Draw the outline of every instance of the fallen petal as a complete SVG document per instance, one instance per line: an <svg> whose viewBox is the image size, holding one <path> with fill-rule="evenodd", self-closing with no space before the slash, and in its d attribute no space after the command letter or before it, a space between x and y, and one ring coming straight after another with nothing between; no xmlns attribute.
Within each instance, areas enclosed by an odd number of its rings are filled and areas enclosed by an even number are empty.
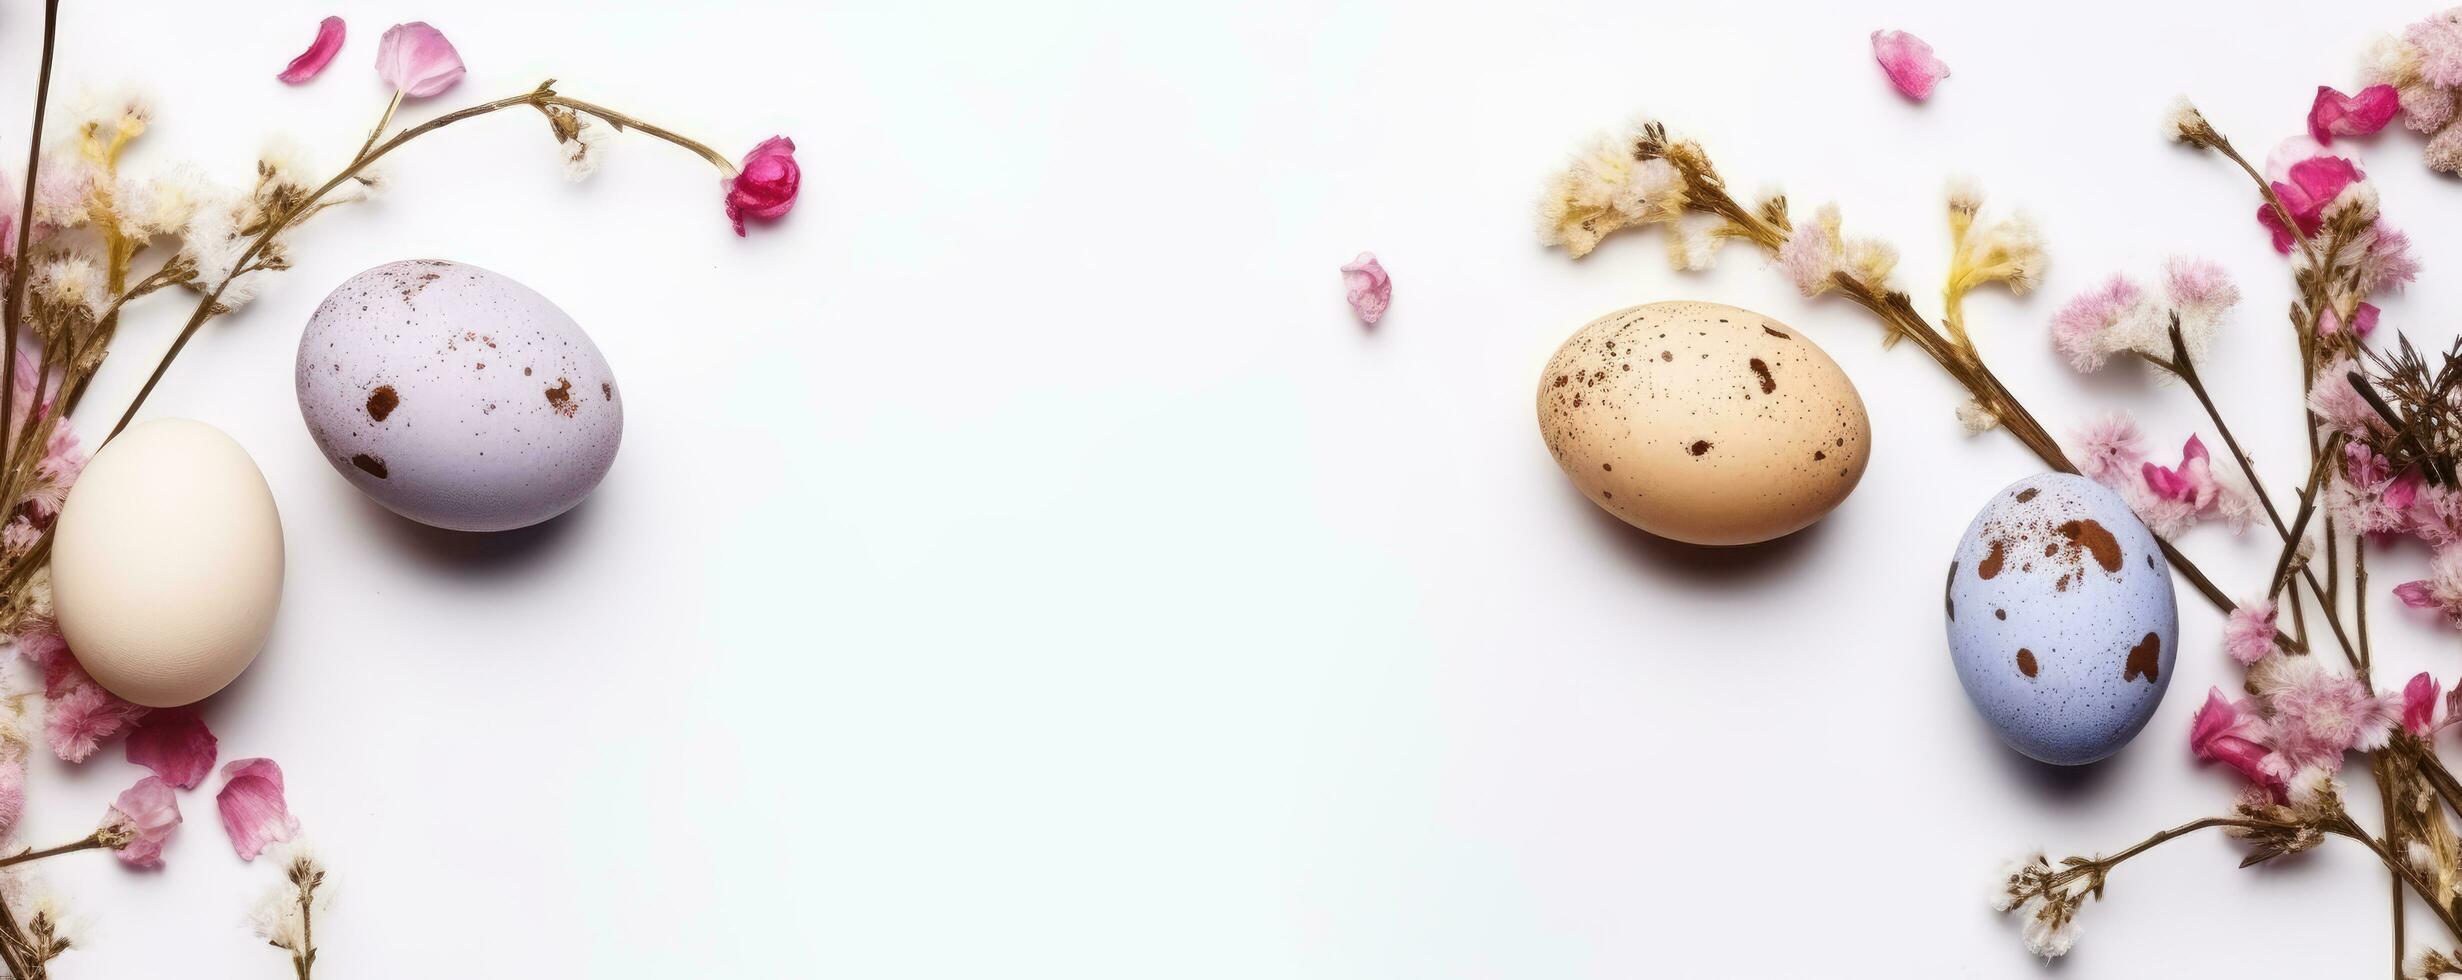
<svg viewBox="0 0 2462 980"><path fill-rule="evenodd" d="M216 802L226 831L238 855L244 860L252 860L271 844L289 840L299 831L299 823L287 810L281 768L269 758L251 758L234 761L224 768L226 783L217 795Z"/></svg>
<svg viewBox="0 0 2462 980"><path fill-rule="evenodd" d="M301 84L319 75L343 48L346 33L345 22L339 16L328 16L321 21L316 37L308 48L293 60L277 77L282 82L293 85Z"/></svg>
<svg viewBox="0 0 2462 980"><path fill-rule="evenodd" d="M1893 30L1875 30L1871 36L1874 55L1894 86L1907 97L1920 101L1928 98L1937 82L1950 74L1949 68L1935 55L1930 45L1912 34Z"/></svg>
<svg viewBox="0 0 2462 980"><path fill-rule="evenodd" d="M182 820L173 790L159 777L149 776L141 779L129 789L119 795L107 811L102 825L102 829L127 836L126 842L117 848L116 856L130 866L147 868L160 866L162 847Z"/></svg>
<svg viewBox="0 0 2462 980"><path fill-rule="evenodd" d="M1341 271L1347 288L1347 300L1362 323L1374 326L1381 318L1390 304L1392 288L1390 277L1372 253L1363 251L1356 259L1342 267Z"/></svg>
<svg viewBox="0 0 2462 980"><path fill-rule="evenodd" d="M150 711L125 741L126 761L150 769L172 786L182 789L194 789L211 772L218 750L218 741L194 707Z"/></svg>
<svg viewBox="0 0 2462 980"><path fill-rule="evenodd" d="M440 31L422 21L391 26L380 39L376 65L381 80L407 97L422 98L438 94L450 88L462 78L466 69L455 48Z"/></svg>
<svg viewBox="0 0 2462 980"><path fill-rule="evenodd" d="M2360 136L2373 134L2383 129L2401 109L2398 91L2391 85L2379 84L2366 87L2354 96L2345 96L2331 87L2319 86L2308 120L2310 135L2322 144L2337 136Z"/></svg>

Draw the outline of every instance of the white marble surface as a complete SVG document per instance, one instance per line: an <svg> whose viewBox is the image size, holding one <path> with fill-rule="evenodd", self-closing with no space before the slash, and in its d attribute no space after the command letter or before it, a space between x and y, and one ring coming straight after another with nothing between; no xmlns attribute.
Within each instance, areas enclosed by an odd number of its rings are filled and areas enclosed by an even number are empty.
<svg viewBox="0 0 2462 980"><path fill-rule="evenodd" d="M777 131L797 138L809 183L796 216L745 241L728 234L703 163L634 138L589 185L566 186L539 118L470 122L401 153L381 201L323 217L295 239L296 268L188 352L147 410L211 420L251 450L281 502L292 574L271 648L210 710L227 758L270 754L290 773L292 805L334 866L341 904L318 928L323 976L1346 977L2029 976L2039 969L1981 900L1989 871L2021 846L2104 850L2227 804L2232 779L2189 763L2184 731L2201 692L2231 680L2210 611L2184 603L2180 676L2140 743L2093 770L2051 773L2004 750L1966 707L1946 658L1937 588L1949 548L1984 495L2035 468L2010 439L1961 435L1952 385L1842 302L1803 302L1742 250L1709 275L1670 274L1652 237L1617 240L1579 264L1532 241L1539 182L1584 137L1646 108L1702 139L1734 181L1842 203L1853 228L1896 240L1920 306L1943 263L1939 190L1956 173L2041 216L2056 257L2043 297L1975 299L1976 332L2011 386L2057 426L2121 405L2176 442L2195 406L2136 377L2072 377L2044 339L2057 300L2106 274L2192 251L2226 262L2250 296L2209 371L2272 479L2297 470L2286 279L2236 173L2159 141L2163 104L2183 90L2257 153L2298 129L2315 84L2349 85L2366 39L2426 14L2430 4L1787 4L1171 3L351 4L352 42L328 77L299 90L272 81L329 5L70 4L60 85L145 81L161 111L137 163L186 157L237 178L266 130L294 133L330 164L352 149L383 98L366 66L385 24L426 18L458 41L472 68L460 90L407 116L526 89L541 79L741 150ZM536 531L480 540L413 528L359 496L319 458L292 403L292 345L325 290L371 264L418 255L476 261L551 295L593 333L627 391L629 432L611 478L579 511ZM1534 431L1534 373L1569 330L1618 306L1662 298L1714 299L1765 311L1816 337L1858 382L1874 416L1875 456L1858 494L1813 530L1754 552L1691 553L1625 531L1565 485ZM2070 973L2111 977L2383 975L2386 879L2349 847L2243 872L2228 841L2199 837L2133 863L2088 918ZM79 921L62 977L288 975L240 922L275 871L236 862L201 791L162 874L130 874L94 854L53 861L49 880ZM2431 271L2386 320L2442 347L2462 298L2462 188L2419 167L2415 137L2391 134L2362 152ZM138 772L111 750L81 770L39 767L31 834L75 837ZM1920 108L1887 89L1865 41L1880 26L1928 37L1957 72ZM137 312L91 405L117 407L175 326L168 302ZM2377 604L2381 661L2453 673L2452 635ZM0 9L0 125L20 127L35 24L25 1ZM1393 312L1372 332L1351 323L1335 268L1373 248L1396 278ZM2235 590L2250 590L2271 549L2208 529L2185 546ZM2410 552L2379 563L2380 582L2413 577Z"/></svg>

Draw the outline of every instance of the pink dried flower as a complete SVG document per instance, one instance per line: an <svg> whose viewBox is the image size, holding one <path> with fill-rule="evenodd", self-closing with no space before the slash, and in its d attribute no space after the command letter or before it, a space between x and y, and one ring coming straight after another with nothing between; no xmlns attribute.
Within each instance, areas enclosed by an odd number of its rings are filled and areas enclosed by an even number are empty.
<svg viewBox="0 0 2462 980"><path fill-rule="evenodd" d="M2357 369L2354 360L2347 355L2338 358L2319 369L2309 395L2308 406L2325 424L2334 430L2356 438L2366 437L2381 430L2385 422L2350 383L2348 376Z"/></svg>
<svg viewBox="0 0 2462 980"><path fill-rule="evenodd" d="M2217 319L2240 300L2240 292L2220 263L2204 258L2173 256L2165 260L2165 290L2171 304L2185 319Z"/></svg>
<svg viewBox="0 0 2462 980"><path fill-rule="evenodd" d="M181 820L173 790L158 776L146 776L122 793L107 811L100 831L124 839L116 848L118 858L131 866L148 868L161 866L161 850Z"/></svg>
<svg viewBox="0 0 2462 980"><path fill-rule="evenodd" d="M2054 316L2052 331L2055 346L2065 355L2076 370L2090 372L2101 368L2112 353L2129 348L2122 335L2133 333L2132 321L2147 315L2144 290L2125 276L2115 275L2100 288L2087 291L2074 298Z"/></svg>
<svg viewBox="0 0 2462 980"><path fill-rule="evenodd" d="M2168 468L2149 462L2142 464L2141 473L2149 492L2160 498L2189 504L2200 511L2213 502L2220 490L2211 470L2210 454L2198 436L2191 435L2183 446L2183 461L2176 467Z"/></svg>
<svg viewBox="0 0 2462 980"><path fill-rule="evenodd" d="M2244 666L2252 665L2265 658L2273 649L2276 633L2277 605L2269 598L2236 604L2228 616L2224 632L2226 650L2233 660Z"/></svg>
<svg viewBox="0 0 2462 980"><path fill-rule="evenodd" d="M2444 88L2462 88L2462 8L2444 10L2407 27L2402 36L2419 54L2421 72L2427 81Z"/></svg>
<svg viewBox="0 0 2462 980"><path fill-rule="evenodd" d="M2363 339L2371 333L2379 321L2381 310L2373 304L2363 302L2356 305L2353 314L2347 323L2330 305L2320 314L2317 328L2320 335L2332 335L2340 333L2347 328L2357 337Z"/></svg>
<svg viewBox="0 0 2462 980"><path fill-rule="evenodd" d="M2391 478L2391 465L2389 460L2364 443L2353 441L2345 444L2345 476L2352 484L2363 486L2373 486Z"/></svg>
<svg viewBox="0 0 2462 980"><path fill-rule="evenodd" d="M2381 290L2398 290L2415 280L2421 266L2410 251L2411 242L2408 235L2379 220L2364 234L2367 244L2353 263L2356 291L2363 296L2374 294Z"/></svg>
<svg viewBox="0 0 2462 980"><path fill-rule="evenodd" d="M2145 455L2138 426L2128 414L2115 411L2077 431L2074 435L2080 449L2076 462L2082 474L2106 485L2117 488L2125 487L2136 475Z"/></svg>
<svg viewBox="0 0 2462 980"><path fill-rule="evenodd" d="M337 16L328 16L321 21L316 37L305 51L291 61L284 71L276 77L285 84L296 85L301 84L315 77L325 69L343 47L346 32L344 20Z"/></svg>
<svg viewBox="0 0 2462 980"><path fill-rule="evenodd" d="M2227 700L2218 689L2210 688L2207 700L2192 716L2191 750L2197 759L2223 762L2238 771L2253 784L2263 788L2276 800L2284 799L2287 789L2286 779L2269 771L2262 762L2272 752L2266 744L2267 726L2250 702Z"/></svg>
<svg viewBox="0 0 2462 980"><path fill-rule="evenodd" d="M182 789L194 789L212 769L218 747L218 741L195 708L189 707L150 711L129 735L123 748L128 762L150 769L172 786Z"/></svg>
<svg viewBox="0 0 2462 980"><path fill-rule="evenodd" d="M2270 669L2254 677L2259 695L2273 711L2271 731L2275 752L2263 762L2266 770L2287 780L2301 770L2314 766L2338 769L2345 752L2355 749L2372 750L2383 746L2400 720L2401 700L2375 696L2355 678L2329 669L2318 656L2275 658Z"/></svg>
<svg viewBox="0 0 2462 980"><path fill-rule="evenodd" d="M2422 672L2413 677L2406 685L2403 698L2402 726L2415 736L2426 737L2435 732L2438 707L2441 700L2441 685L2430 673Z"/></svg>
<svg viewBox="0 0 2462 980"><path fill-rule="evenodd" d="M1375 325L1384 314L1390 302L1392 290L1391 278L1372 253L1363 251L1353 262L1340 267L1347 289L1347 299L1361 323Z"/></svg>
<svg viewBox="0 0 2462 980"><path fill-rule="evenodd" d="M217 795L217 805L227 833L238 855L244 860L253 860L270 844L290 840L299 830L299 822L288 811L284 795L283 775L278 765L267 757L236 760L224 767L226 782Z"/></svg>
<svg viewBox="0 0 2462 980"><path fill-rule="evenodd" d="M726 181L725 211L739 237L745 236L745 220L747 216L770 220L785 216L795 204L800 186L800 167L794 157L795 146L792 140L782 136L774 136L758 145L743 158L738 175Z"/></svg>
<svg viewBox="0 0 2462 980"><path fill-rule="evenodd" d="M2449 546L2437 550L2430 563L2429 578L2396 585L2392 592L2409 607L2438 610L2452 626L2462 629L2462 546Z"/></svg>
<svg viewBox="0 0 2462 980"><path fill-rule="evenodd" d="M2336 136L2362 136L2377 133L2391 121L2401 106L2398 94L2392 85L2378 84L2365 87L2356 96L2347 96L2328 86L2319 86L2308 119L2309 133L2320 143L2328 143Z"/></svg>
<svg viewBox="0 0 2462 980"><path fill-rule="evenodd" d="M1919 101L1927 99L1938 81L1949 76L1951 70L1936 55L1928 43L1909 33L1893 30L1876 30L1870 36L1875 59L1884 70L1892 84L1906 97Z"/></svg>
<svg viewBox="0 0 2462 980"><path fill-rule="evenodd" d="M407 98L423 98L439 94L455 85L465 75L466 69L456 49L440 31L422 21L391 26L380 38L375 66L383 82Z"/></svg>
<svg viewBox="0 0 2462 980"><path fill-rule="evenodd" d="M2289 164L2285 171L2285 179L2275 181L2271 186L2296 224L2300 234L2313 235L2322 230L2323 212L2347 187L2364 179L2364 174L2349 160L2335 156L2314 156ZM2260 222L2272 232L2274 246L2278 252L2288 254L2299 237L2283 224L2270 203L2260 203L2257 214Z"/></svg>
<svg viewBox="0 0 2462 980"><path fill-rule="evenodd" d="M47 743L61 760L81 764L93 755L102 742L126 731L147 712L146 708L127 702L88 679L70 686L47 704L45 732Z"/></svg>

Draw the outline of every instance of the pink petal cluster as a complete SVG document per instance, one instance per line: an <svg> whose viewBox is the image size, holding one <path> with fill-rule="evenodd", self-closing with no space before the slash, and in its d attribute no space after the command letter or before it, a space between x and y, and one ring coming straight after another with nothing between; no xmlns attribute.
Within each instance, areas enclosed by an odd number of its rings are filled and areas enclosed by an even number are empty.
<svg viewBox="0 0 2462 980"><path fill-rule="evenodd" d="M750 217L771 221L785 216L795 205L800 189L800 167L794 157L795 145L790 138L774 136L759 144L742 159L738 174L725 182L725 212L739 237L745 236L745 218Z"/></svg>
<svg viewBox="0 0 2462 980"><path fill-rule="evenodd" d="M232 762L224 768L226 783L217 795L217 805L227 833L239 858L252 861L270 844L290 840L299 832L300 824L286 808L282 770L272 759L249 758Z"/></svg>
<svg viewBox="0 0 2462 980"><path fill-rule="evenodd" d="M2441 684L2428 672L2416 674L2405 686L2402 702L2402 727L2410 733L2423 738L2433 735L2437 727L2437 711L2442 698Z"/></svg>
<svg viewBox="0 0 2462 980"><path fill-rule="evenodd" d="M2169 467L2147 460L2136 424L2126 413L2114 412L2072 434L2078 450L2072 455L2080 473L2121 493L2141 519L2162 538L2173 538L2201 521L2218 518L2243 528L2252 518L2256 503L2247 487L2218 473L2201 438L2191 435L2183 445L2181 463Z"/></svg>
<svg viewBox="0 0 2462 980"><path fill-rule="evenodd" d="M2346 189L2364 179L2364 175L2352 161L2338 156L2317 155L2288 164L2281 177L2272 181L2271 186L2297 226L2297 235L2283 220L2270 203L2261 202L2257 211L2258 221L2271 232L2275 250L2288 254L2301 235L2314 235L2322 231L2324 210Z"/></svg>
<svg viewBox="0 0 2462 980"><path fill-rule="evenodd" d="M2310 135L2319 143L2329 143L2335 136L2362 136L2377 133L2390 123L2400 108L2400 98L2394 86L2386 84L2365 86L2356 96L2346 96L2329 86L2319 86L2307 120Z"/></svg>
<svg viewBox="0 0 2462 980"><path fill-rule="evenodd" d="M2251 783L2263 788L2279 800L2287 796L2287 779L2271 771L2264 763L2272 751L2266 743L2270 728L2250 700L2227 700L2218 689L2210 688L2207 700L2193 715L2190 739L2193 754L2197 759L2221 762L2232 767Z"/></svg>
<svg viewBox="0 0 2462 980"><path fill-rule="evenodd" d="M2260 599L2237 604L2228 615L2224 633L2226 650L2233 660L2244 666L2254 665L2272 652L2277 631L2276 625L2278 613L2275 602L2270 599Z"/></svg>
<svg viewBox="0 0 2462 980"><path fill-rule="evenodd" d="M1950 74L1948 66L1937 57L1929 44L1912 34L1895 30L1875 30L1871 35L1873 54L1893 85L1906 97L1919 101L1927 99L1938 82Z"/></svg>
<svg viewBox="0 0 2462 980"><path fill-rule="evenodd" d="M128 762L148 768L172 786L182 789L194 789L212 769L218 749L218 742L194 706L179 708L154 710L147 713L126 740L123 748Z"/></svg>
<svg viewBox="0 0 2462 980"><path fill-rule="evenodd" d="M345 22L339 16L328 16L321 21L316 37L305 51L291 61L277 77L283 83L293 85L303 84L320 74L343 48L346 32Z"/></svg>
<svg viewBox="0 0 2462 980"><path fill-rule="evenodd" d="M173 791L160 777L146 776L120 795L107 811L102 824L103 830L128 837L128 841L116 851L119 859L132 866L148 868L161 866L161 849L182 820Z"/></svg>
<svg viewBox="0 0 2462 980"><path fill-rule="evenodd" d="M13 639L18 653L36 666L44 678L45 740L56 756L65 761L80 764L92 756L104 742L130 730L149 710L112 695L83 671L52 623L34 622Z"/></svg>
<svg viewBox="0 0 2462 980"><path fill-rule="evenodd" d="M1347 301L1363 324L1374 325L1381 319L1389 305L1392 291L1391 279L1372 252L1362 252L1352 262L1340 267L1347 290Z"/></svg>
<svg viewBox="0 0 2462 980"><path fill-rule="evenodd" d="M2272 752L2263 762L2265 770L2288 781L2299 771L2313 767L2339 768L2346 751L2381 748L2402 718L2402 699L2374 695L2355 678L2328 667L2316 656L2276 658L2273 669L2252 676L2268 715Z"/></svg>
<svg viewBox="0 0 2462 980"><path fill-rule="evenodd" d="M391 26L380 38L376 61L377 72L384 83L407 98L423 98L439 94L454 86L464 76L466 69L456 49L440 31L422 21Z"/></svg>
<svg viewBox="0 0 2462 980"><path fill-rule="evenodd" d="M2211 472L2210 455L2199 436L2191 435L2183 446L2183 461L2177 466L2168 468L2149 462L2142 464L2141 472L2147 491L2157 498L2187 504L2200 509L2209 505L2221 491Z"/></svg>

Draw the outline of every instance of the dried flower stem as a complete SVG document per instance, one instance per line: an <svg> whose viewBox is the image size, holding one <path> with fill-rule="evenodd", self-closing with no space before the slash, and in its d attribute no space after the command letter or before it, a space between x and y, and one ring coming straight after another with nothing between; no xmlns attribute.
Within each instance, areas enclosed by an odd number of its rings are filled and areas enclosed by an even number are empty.
<svg viewBox="0 0 2462 980"><path fill-rule="evenodd" d="M21 209L17 221L15 249L5 301L0 301L0 328L5 330L5 342L0 344L0 363L5 363L6 384L0 384L0 421L14 417L14 383L21 312L31 270L29 251L43 130L54 57L59 0L46 0L41 54L31 131L28 140L28 163L25 173ZM4 446L0 446L0 468L10 460Z"/></svg>
<svg viewBox="0 0 2462 980"><path fill-rule="evenodd" d="M85 838L69 843L41 850L30 850L0 858L0 868L11 866L57 855L92 849L115 847L114 838L100 830Z"/></svg>

